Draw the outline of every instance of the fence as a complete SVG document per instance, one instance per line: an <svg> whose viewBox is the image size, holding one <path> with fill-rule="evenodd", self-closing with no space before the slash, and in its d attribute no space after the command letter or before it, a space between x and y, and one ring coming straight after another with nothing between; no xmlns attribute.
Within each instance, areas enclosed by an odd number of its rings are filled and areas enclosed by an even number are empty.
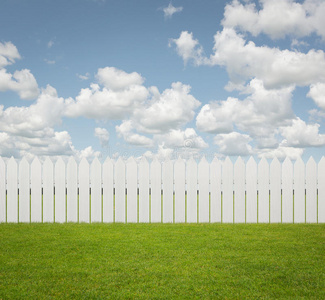
<svg viewBox="0 0 325 300"><path fill-rule="evenodd" d="M275 158L270 164L264 158L257 164L252 157L246 163L239 157L234 165L228 157L223 162L215 158L210 165L204 157L198 164L192 159L185 161L180 158L174 162L167 160L161 163L156 158L150 163L143 157L138 164L133 157L124 162L121 157L115 162L108 158L102 165L97 158L90 165L84 158L79 164L71 157L67 164L60 158L54 164L48 157L43 164L36 157L31 164L24 158L18 164L13 157L6 164L0 156L0 222L126 222L201 223L205 222L242 223L325 223L325 157L317 165L313 158L309 159L306 165L300 158L294 164L287 158L282 164Z"/></svg>

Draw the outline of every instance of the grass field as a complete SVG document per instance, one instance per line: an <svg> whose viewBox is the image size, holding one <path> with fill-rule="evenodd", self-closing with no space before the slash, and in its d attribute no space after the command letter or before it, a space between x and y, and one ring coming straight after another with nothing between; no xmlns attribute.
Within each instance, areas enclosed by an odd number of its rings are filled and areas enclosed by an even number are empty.
<svg viewBox="0 0 325 300"><path fill-rule="evenodd" d="M191 299L255 299L292 298L325 299L325 225L312 224L290 225L261 224L255 225L185 224L0 224L0 299Z"/></svg>

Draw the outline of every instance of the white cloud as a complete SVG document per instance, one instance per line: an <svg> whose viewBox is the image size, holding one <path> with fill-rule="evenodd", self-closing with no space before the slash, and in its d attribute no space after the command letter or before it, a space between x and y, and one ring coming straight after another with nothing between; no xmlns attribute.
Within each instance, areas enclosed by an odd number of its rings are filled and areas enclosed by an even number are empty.
<svg viewBox="0 0 325 300"><path fill-rule="evenodd" d="M84 80L88 80L90 76L91 75L87 72L85 75L77 74L76 74L79 79Z"/></svg>
<svg viewBox="0 0 325 300"><path fill-rule="evenodd" d="M249 143L253 140L248 136L250 135L243 134L236 132L230 132L232 133L224 134L220 134L216 135L214 139L214 143L219 147L219 153L220 153L227 156L239 155L240 156L245 156L253 154L253 150L251 145Z"/></svg>
<svg viewBox="0 0 325 300"><path fill-rule="evenodd" d="M47 47L50 48L54 45L54 40L52 39L47 43Z"/></svg>
<svg viewBox="0 0 325 300"><path fill-rule="evenodd" d="M203 106L196 119L196 124L199 130L211 133L221 134L228 134L237 129L244 132L248 133L250 137L254 138L260 147L276 147L277 143L275 137L278 127L283 126L290 125L294 115L291 106L291 101L293 89L292 87L275 90L266 90L260 80L255 79L250 82L248 89L252 93L243 100L229 97L226 101L213 101Z"/></svg>
<svg viewBox="0 0 325 300"><path fill-rule="evenodd" d="M320 146L325 145L325 134L319 134L319 130L320 124L307 124L299 118L295 118L297 119L292 120L292 126L280 127L280 131L282 135L285 139L283 142L284 145L291 147L296 147L301 148L315 146Z"/></svg>
<svg viewBox="0 0 325 300"><path fill-rule="evenodd" d="M263 33L269 36L273 39L283 38L288 35L292 36L301 37L307 36L314 32L325 39L325 25L323 17L325 13L325 5L324 1L318 0L307 0L301 3L291 0L260 0L261 9L257 10L256 5L250 2L243 4L235 0L231 3L226 5L225 9L224 18L222 21L222 26L249 32L255 36Z"/></svg>
<svg viewBox="0 0 325 300"><path fill-rule="evenodd" d="M185 50L180 45L183 39L184 32L182 32L179 39L173 40L176 45L176 50L186 63L190 58L195 65L217 65L225 67L233 84L237 85L242 83L255 77L262 80L266 88L279 88L290 85L306 86L319 81L325 81L325 53L321 50L317 51L313 49L306 53L296 51L282 50L265 46L256 46L254 42L250 41L246 43L242 35L236 33L234 29L230 28L224 28L221 32L217 32L215 36L214 52L209 59L201 56L202 50L197 41L186 33L187 39Z"/></svg>
<svg viewBox="0 0 325 300"><path fill-rule="evenodd" d="M16 71L12 74L8 73L6 69L0 69L0 91L13 91L18 93L21 99L25 100L29 100L34 99L38 96L39 92L38 85L33 75L29 70L25 69L18 71Z"/></svg>
<svg viewBox="0 0 325 300"><path fill-rule="evenodd" d="M163 8L164 16L166 18L171 18L173 14L178 13L176 12L181 12L183 9L183 7L174 7L170 2L169 5L167 7Z"/></svg>
<svg viewBox="0 0 325 300"><path fill-rule="evenodd" d="M317 106L324 110L325 110L325 83L315 83L317 84L312 84L308 93L307 96L313 99Z"/></svg>
<svg viewBox="0 0 325 300"><path fill-rule="evenodd" d="M6 66L14 63L16 59L20 59L21 57L15 45L10 42L1 43L0 41L0 68L2 68Z"/></svg>
<svg viewBox="0 0 325 300"><path fill-rule="evenodd" d="M82 89L76 99L67 102L67 107L65 113L66 116L71 117L77 117L82 116L95 119L105 119L116 120L125 118L129 115L147 99L148 93L147 89L145 87L138 85L133 85L124 90L120 90L116 91L105 88L101 89L98 84L91 84L90 88Z"/></svg>
<svg viewBox="0 0 325 300"><path fill-rule="evenodd" d="M302 156L304 149L300 148L291 147L287 147L281 144L275 149L263 149L259 150L258 155L258 157L272 158L284 159L287 157L292 160L295 160Z"/></svg>
<svg viewBox="0 0 325 300"><path fill-rule="evenodd" d="M164 143L165 146L169 148L177 148L178 150L183 149L183 150L200 149L207 148L208 144L204 141L202 137L198 136L194 129L192 128L186 128L184 131L179 129L175 130L170 130L170 132L164 134L160 134L154 135L154 139L160 144Z"/></svg>
<svg viewBox="0 0 325 300"><path fill-rule="evenodd" d="M171 47L174 43L176 46L176 50L179 56L183 58L185 64L187 64L189 60L194 61L192 62L196 65L209 64L209 63L208 59L204 57L203 49L202 47L197 40L193 38L193 33L189 33L188 31L182 31L179 38L177 39L170 39L169 43L169 47Z"/></svg>
<svg viewBox="0 0 325 300"><path fill-rule="evenodd" d="M106 67L104 68L99 68L96 76L99 82L100 83L106 87L104 88L110 89L116 91L120 90L124 90L128 88L130 88L135 85L139 86L143 84L144 80L140 74L136 72L128 73L113 67Z"/></svg>
<svg viewBox="0 0 325 300"><path fill-rule="evenodd" d="M134 126L132 121L130 120L126 120L128 121L123 121L121 125L117 126L116 127L116 133L117 131L119 137L123 137L124 140L129 144L137 146L150 147L154 146L153 145L153 141L149 138L145 136L134 133Z"/></svg>
<svg viewBox="0 0 325 300"><path fill-rule="evenodd" d="M44 59L44 60L47 64L52 65L56 63L54 60L52 60Z"/></svg>
<svg viewBox="0 0 325 300"><path fill-rule="evenodd" d="M97 127L95 130L94 134L99 140L102 147L106 147L108 146L109 138L109 133L105 128L101 128Z"/></svg>
<svg viewBox="0 0 325 300"><path fill-rule="evenodd" d="M137 124L137 129L143 132L152 133L162 133L167 132L172 129L176 129L192 120L195 114L195 109L200 106L200 102L193 97L190 93L190 86L182 84L181 82L172 83L171 89L165 89L161 95L156 87L149 88L153 98L147 103L145 107L141 107L135 110L133 118Z"/></svg>

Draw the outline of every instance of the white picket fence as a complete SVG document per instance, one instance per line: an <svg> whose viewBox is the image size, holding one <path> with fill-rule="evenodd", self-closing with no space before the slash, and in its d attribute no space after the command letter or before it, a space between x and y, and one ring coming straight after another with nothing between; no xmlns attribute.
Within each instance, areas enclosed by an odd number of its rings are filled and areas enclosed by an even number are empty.
<svg viewBox="0 0 325 300"><path fill-rule="evenodd" d="M209 222L238 223L325 223L325 157L317 164L311 156L306 165L300 158L293 164L288 158L281 164L276 158L269 164L265 158L258 163L251 157L246 163L239 157L234 165L228 157L223 162L216 158L209 164L204 157L199 163L192 159L185 161L180 158L174 162L167 160L161 163L156 158L150 163L143 157L138 164L132 156L125 162L121 157L115 162L108 158L102 165L97 158L90 165L84 158L79 164L71 157L66 165L60 157L54 165L48 157L43 164L36 157L31 164L24 158L18 164L13 157L6 163L0 156L0 222L109 222L124 222L203 223Z"/></svg>

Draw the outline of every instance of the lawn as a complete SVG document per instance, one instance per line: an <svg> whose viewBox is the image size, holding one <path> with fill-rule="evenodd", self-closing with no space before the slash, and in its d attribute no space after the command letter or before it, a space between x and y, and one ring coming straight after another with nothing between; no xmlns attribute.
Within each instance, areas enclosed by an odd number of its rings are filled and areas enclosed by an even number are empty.
<svg viewBox="0 0 325 300"><path fill-rule="evenodd" d="M325 299L325 225L313 224L261 224L255 225L243 224L62 224L0 224L0 299L172 299L245 299L260 298L265 299L286 298Z"/></svg>

